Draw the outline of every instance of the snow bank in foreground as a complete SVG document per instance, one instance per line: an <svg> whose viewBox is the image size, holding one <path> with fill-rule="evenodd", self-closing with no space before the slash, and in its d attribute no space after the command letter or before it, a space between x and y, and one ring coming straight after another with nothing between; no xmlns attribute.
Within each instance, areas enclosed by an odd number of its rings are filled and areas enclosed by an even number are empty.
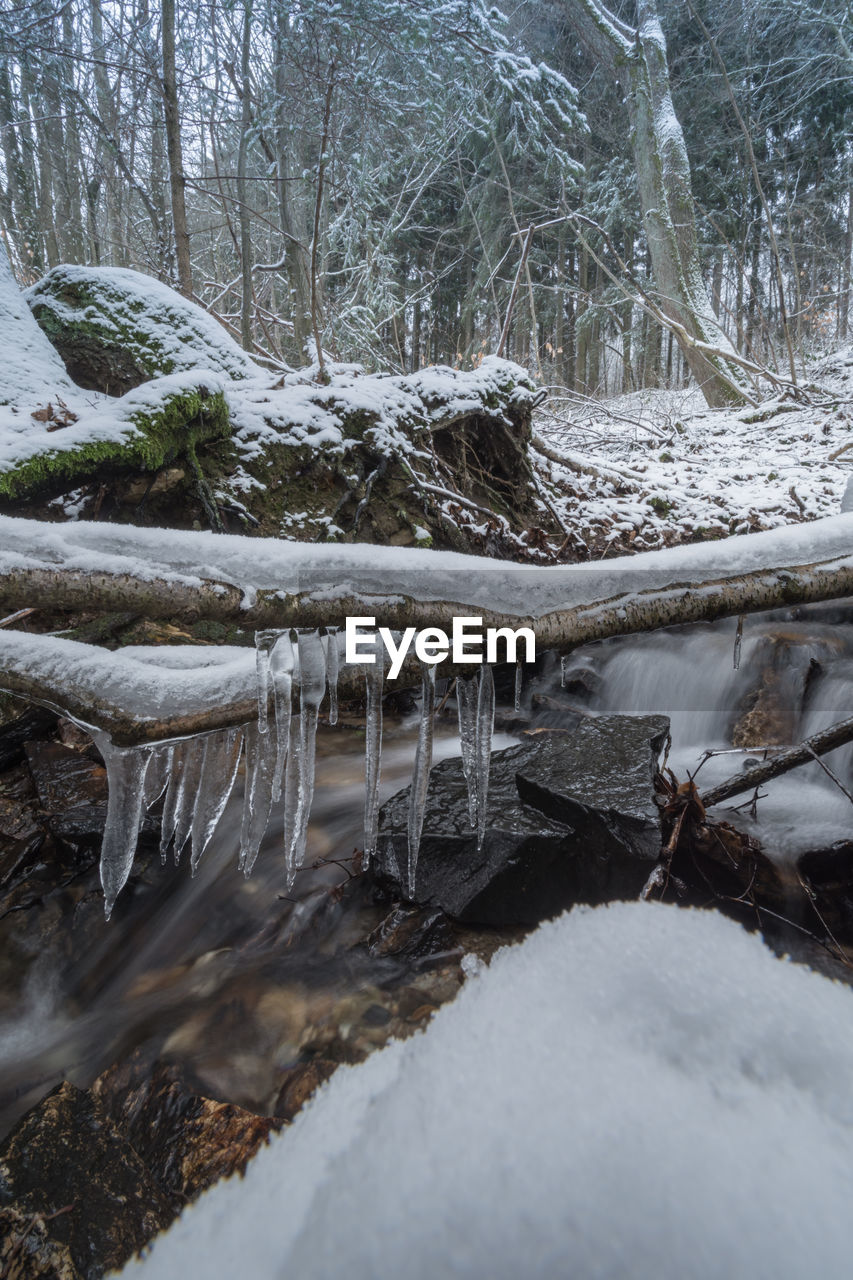
<svg viewBox="0 0 853 1280"><path fill-rule="evenodd" d="M757 1277L848 1276L853 1238L853 992L773 956L759 940L717 915L646 903L575 912L541 928L522 946L504 951L436 1017L426 1034L388 1047L357 1068L342 1068L293 1126L252 1162L244 1179L221 1184L189 1210L142 1264L148 1280L282 1276L363 1278L507 1277Z"/></svg>

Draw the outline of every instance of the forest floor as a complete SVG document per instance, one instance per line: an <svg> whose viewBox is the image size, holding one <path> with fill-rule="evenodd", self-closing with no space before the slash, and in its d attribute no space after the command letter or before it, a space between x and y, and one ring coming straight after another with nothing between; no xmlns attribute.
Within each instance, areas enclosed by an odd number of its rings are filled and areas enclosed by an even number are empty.
<svg viewBox="0 0 853 1280"><path fill-rule="evenodd" d="M576 462L576 468L542 462L565 493L561 512L568 526L588 545L593 558L774 528L837 513L853 461L850 433L853 422L853 346L816 360L809 370L802 401L773 397L753 409L709 410L698 390L642 390L609 400L583 400L554 388L534 419L534 429L551 448Z"/></svg>

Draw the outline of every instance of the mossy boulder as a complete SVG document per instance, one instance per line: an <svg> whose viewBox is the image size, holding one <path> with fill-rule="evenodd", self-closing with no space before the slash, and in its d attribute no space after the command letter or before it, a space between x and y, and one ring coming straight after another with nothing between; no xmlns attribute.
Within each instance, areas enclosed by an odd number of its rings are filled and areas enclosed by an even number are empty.
<svg viewBox="0 0 853 1280"><path fill-rule="evenodd" d="M511 556L541 546L549 516L538 495L528 451L536 390L523 368L489 357L471 371L434 366L406 376L367 374L358 366L329 363L321 386L314 370L265 373L212 317L161 282L127 269L61 265L26 292L26 308L6 263L0 313L16 317L38 359L35 374L3 401L4 377L0 369L0 508L46 518L95 518L266 534L306 541L369 541L381 544L428 546ZM101 395L83 396L81 387Z"/></svg>
<svg viewBox="0 0 853 1280"><path fill-rule="evenodd" d="M158 375L201 370L218 372L231 380L244 380L262 372L214 317L164 284L130 269L63 265L55 267L24 295L39 326L59 353L71 378L80 387L119 396Z"/></svg>

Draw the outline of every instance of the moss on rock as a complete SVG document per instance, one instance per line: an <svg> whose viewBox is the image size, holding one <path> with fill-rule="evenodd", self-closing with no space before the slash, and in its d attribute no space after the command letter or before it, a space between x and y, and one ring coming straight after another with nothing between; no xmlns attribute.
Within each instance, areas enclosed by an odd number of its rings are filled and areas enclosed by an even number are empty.
<svg viewBox="0 0 853 1280"><path fill-rule="evenodd" d="M61 437L33 424L30 453L0 472L0 497L16 500L69 489L108 469L154 472L200 443L228 436L231 427L224 392L199 380L169 378L146 386L144 394L132 393L100 412L63 429Z"/></svg>
<svg viewBox="0 0 853 1280"><path fill-rule="evenodd" d="M39 325L62 358L70 377L81 387L119 396L155 376L199 369L212 370L238 381L255 375L261 371L212 316L161 282L129 269L61 265L52 269L24 295Z"/></svg>

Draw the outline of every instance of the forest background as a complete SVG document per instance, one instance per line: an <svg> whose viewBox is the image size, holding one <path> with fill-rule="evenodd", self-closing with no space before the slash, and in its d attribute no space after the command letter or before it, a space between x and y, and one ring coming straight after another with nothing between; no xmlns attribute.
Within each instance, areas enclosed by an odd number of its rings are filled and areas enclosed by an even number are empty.
<svg viewBox="0 0 853 1280"><path fill-rule="evenodd" d="M211 3L81 0L4 0L0 9L0 214L5 242L22 285L61 261L133 267L172 284L207 308L258 358L299 365L321 348L338 360L402 372L439 362L468 368L498 346L542 380L588 396L684 382L687 370L678 345L641 300L654 289L623 83L582 36L577 11L592 6L551 1L487 7L477 0L236 1ZM707 290L720 328L748 360L787 372L789 343L798 359L847 339L853 242L853 19L842 0L661 0L657 8L667 39L673 102L691 161L697 235ZM617 22L636 23L638 7L630 1L613 6ZM516 286L518 298L507 328L508 302Z"/></svg>

